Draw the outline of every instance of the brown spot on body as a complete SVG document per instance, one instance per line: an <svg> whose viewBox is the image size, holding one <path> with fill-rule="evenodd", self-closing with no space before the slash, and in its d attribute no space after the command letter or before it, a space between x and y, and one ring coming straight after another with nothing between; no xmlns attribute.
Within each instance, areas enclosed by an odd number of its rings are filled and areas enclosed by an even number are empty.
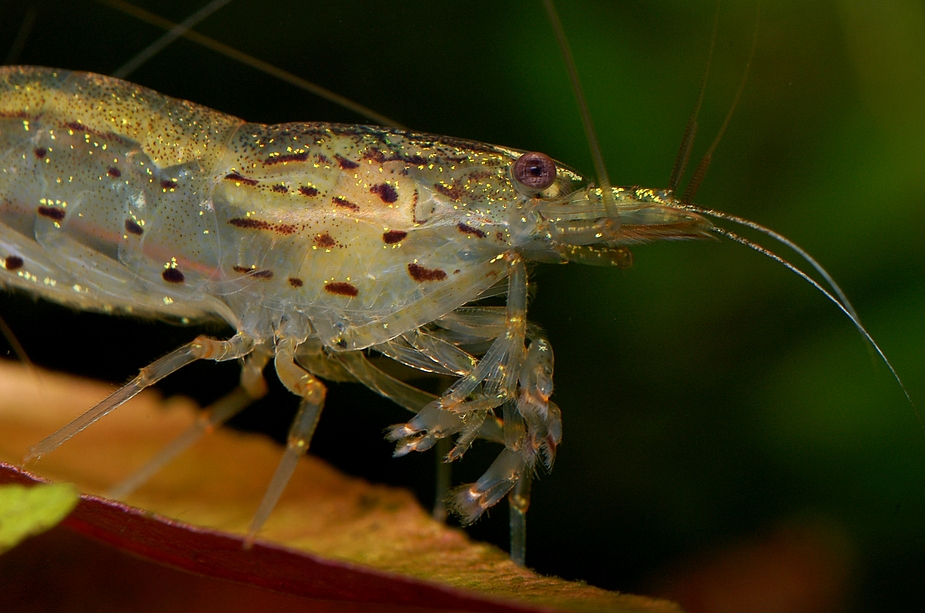
<svg viewBox="0 0 925 613"><path fill-rule="evenodd" d="M49 206L41 206L36 210L39 215L56 221L60 221L64 219L67 213L62 209Z"/></svg>
<svg viewBox="0 0 925 613"><path fill-rule="evenodd" d="M455 201L459 201L462 197L463 191L461 187L457 185L451 187L440 183L437 183L433 185L435 190L445 196Z"/></svg>
<svg viewBox="0 0 925 613"><path fill-rule="evenodd" d="M165 190L175 190L178 186L178 182L175 180L169 179L171 180L161 180L161 187Z"/></svg>
<svg viewBox="0 0 925 613"><path fill-rule="evenodd" d="M234 218L228 221L230 224L240 228L249 229L269 230L272 229L272 225L266 221L248 218Z"/></svg>
<svg viewBox="0 0 925 613"><path fill-rule="evenodd" d="M88 132L90 128L78 122L68 122L64 124L64 125L71 130L75 132Z"/></svg>
<svg viewBox="0 0 925 613"><path fill-rule="evenodd" d="M258 185L258 181L253 179L247 178L237 173L232 172L226 175L223 179L234 181L245 185L254 186Z"/></svg>
<svg viewBox="0 0 925 613"><path fill-rule="evenodd" d="M183 283L185 280L185 276L179 269L175 268L166 268L162 273L162 277L166 282L171 283Z"/></svg>
<svg viewBox="0 0 925 613"><path fill-rule="evenodd" d="M342 282L326 283L324 290L333 294L354 297L358 295L358 288L349 283Z"/></svg>
<svg viewBox="0 0 925 613"><path fill-rule="evenodd" d="M350 170L359 167L359 163L355 162L344 157L336 153L335 158L339 165L341 169L346 170Z"/></svg>
<svg viewBox="0 0 925 613"><path fill-rule="evenodd" d="M44 159L47 154L47 149L41 147L39 148L34 149L34 154L37 159Z"/></svg>
<svg viewBox="0 0 925 613"><path fill-rule="evenodd" d="M6 270L11 271L17 270L23 266L24 262L22 258L14 255L10 255L5 258L4 263Z"/></svg>
<svg viewBox="0 0 925 613"><path fill-rule="evenodd" d="M364 151L362 155L362 159L367 160L372 160L377 162L382 163L386 161L386 157L382 150L378 148L374 147L370 147Z"/></svg>
<svg viewBox="0 0 925 613"><path fill-rule="evenodd" d="M264 165L273 165L282 163L299 162L304 162L308 160L309 156L309 152L305 151L306 152L278 155L269 157L264 161Z"/></svg>
<svg viewBox="0 0 925 613"><path fill-rule="evenodd" d="M233 271L249 276L261 279L269 279L275 275L271 270L250 268L242 266L233 266Z"/></svg>
<svg viewBox="0 0 925 613"><path fill-rule="evenodd" d="M479 238L483 238L487 236L485 232L477 228L470 226L467 224L461 222L457 224L457 229L461 232L465 234L470 234L478 237Z"/></svg>
<svg viewBox="0 0 925 613"><path fill-rule="evenodd" d="M107 175L112 178L117 178L121 177L122 173L118 168L113 167L109 167L107 170Z"/></svg>
<svg viewBox="0 0 925 613"><path fill-rule="evenodd" d="M287 224L281 223L275 224L262 220L250 218L233 218L228 221L232 225L244 229L264 230L273 231L279 234L288 235L295 233L297 229L294 224Z"/></svg>
<svg viewBox="0 0 925 613"><path fill-rule="evenodd" d="M331 248L338 245L337 241L327 232L323 233L315 236L314 241L315 246L322 248Z"/></svg>
<svg viewBox="0 0 925 613"><path fill-rule="evenodd" d="M336 196L332 198L332 200L336 206L346 208L357 211L361 208L357 205L349 201L345 198L340 196Z"/></svg>
<svg viewBox="0 0 925 613"><path fill-rule="evenodd" d="M331 165L332 161L326 156L324 154L318 153L315 157L318 164L323 165Z"/></svg>
<svg viewBox="0 0 925 613"><path fill-rule="evenodd" d="M379 196L382 201L387 204L392 204L398 200L398 194L396 188L386 183L382 183L373 186L370 188L370 192Z"/></svg>
<svg viewBox="0 0 925 613"><path fill-rule="evenodd" d="M125 230L130 234L137 235L139 236L143 234L143 228L137 223L131 219L126 219L124 223Z"/></svg>
<svg viewBox="0 0 925 613"><path fill-rule="evenodd" d="M6 118L23 119L27 119L31 121L35 120L34 116L30 115L25 111L6 111L0 112L0 117Z"/></svg>
<svg viewBox="0 0 925 613"><path fill-rule="evenodd" d="M398 230L391 230L384 233L383 236L383 241L387 244L393 244L398 242L402 240L407 236L407 232Z"/></svg>
<svg viewBox="0 0 925 613"><path fill-rule="evenodd" d="M409 275L417 282L437 281L445 279L447 276L446 272L441 269L431 269L424 267L412 262L407 265Z"/></svg>
<svg viewBox="0 0 925 613"><path fill-rule="evenodd" d="M289 277L288 281L291 287L295 288L299 288L303 286L303 281L299 278L293 277Z"/></svg>
<svg viewBox="0 0 925 613"><path fill-rule="evenodd" d="M299 193L307 197L313 197L319 195L319 189L309 186L299 186Z"/></svg>
<svg viewBox="0 0 925 613"><path fill-rule="evenodd" d="M278 184L273 186L271 188L273 192L285 194L289 192L288 187L282 184Z"/></svg>

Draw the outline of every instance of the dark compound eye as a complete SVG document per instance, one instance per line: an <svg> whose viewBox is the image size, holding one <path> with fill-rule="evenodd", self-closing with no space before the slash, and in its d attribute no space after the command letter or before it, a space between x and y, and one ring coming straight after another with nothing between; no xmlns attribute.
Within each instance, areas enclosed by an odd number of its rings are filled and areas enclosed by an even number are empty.
<svg viewBox="0 0 925 613"><path fill-rule="evenodd" d="M512 175L515 181L530 191L541 191L552 185L556 178L556 166L554 161L543 153L529 152L517 159L512 168Z"/></svg>

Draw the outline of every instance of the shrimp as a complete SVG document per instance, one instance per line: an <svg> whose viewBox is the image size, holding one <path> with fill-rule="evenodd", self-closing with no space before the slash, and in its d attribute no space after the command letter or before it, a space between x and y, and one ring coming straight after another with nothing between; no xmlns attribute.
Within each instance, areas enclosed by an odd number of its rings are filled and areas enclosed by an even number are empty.
<svg viewBox="0 0 925 613"><path fill-rule="evenodd" d="M849 329L820 299L762 261L728 245L687 244L637 250L635 267L624 273L571 266L538 268L534 276L539 287L528 314L543 326L557 352L556 401L564 409L566 431L554 478L543 480L531 510L531 557L554 549L560 561L536 564L541 569L624 589L632 585L612 576L655 542L671 542L669 557L702 545L698 537L676 536L682 518L698 522L689 534L704 534L708 516L721 525L759 499L768 511L746 521L745 529L817 504L798 496L797 489L872 490L858 475L831 480L821 476L827 452L865 457L884 474L896 475L890 460L864 448L863 423L899 441L914 423L884 414L885 396ZM798 17L765 13L764 22L788 26L762 28L758 55L743 103L697 200L773 225L822 257L857 302L866 322L906 373L921 327L909 313L898 328L914 333L891 335L884 313L901 312L903 291L917 297L908 277L896 277L897 263L879 259L898 251L908 263L923 262L913 240L917 185L908 161L914 152L897 129L877 128L879 147L869 147L848 120L886 121L887 112L855 111L840 119L825 98L856 106L888 104L883 98L863 99L849 87L825 81L830 96L812 95L806 70L831 71L807 60L821 55ZM460 16L416 7L435 29L445 22L448 48L465 48L465 57L448 58L421 43L402 48L388 25L396 16L340 15L364 35L334 31L337 17L317 14L302 23L314 24L321 51L305 52L304 28L298 46L315 69L348 74L347 68L363 71L345 86L296 65L296 42L258 40L241 44L288 57L292 69L372 106L419 129L534 149L583 168L589 167L565 81L554 74L559 61L549 37L513 34L503 8L475 10L464 37L449 25ZM590 102L615 184L665 185L681 128L692 105L711 5L702 11L703 28L688 28L685 16L621 15L612 7L599 8L595 18L563 14L590 96L596 86L617 88ZM255 121L276 122L305 117L358 122L337 109L305 111L305 98L261 78L256 97L286 106L270 110L229 98L232 90L246 89L251 73L204 55L191 75L205 91L192 91L175 69L187 48L165 55L165 73L144 70L131 78L157 90ZM22 62L108 72L114 68L101 51L95 60L23 56ZM731 88L718 67L700 133L709 134ZM356 43L360 55L379 62L386 48L397 63L434 73L403 73L337 56ZM888 198L867 186L878 183L866 171L887 166L904 177L879 180L909 198ZM819 372L821 363L852 374L852 389L876 390L875 398L846 400L843 376ZM227 41L251 27L240 7L230 6ZM756 480L722 466L749 466L749 474L783 473L795 489L762 478ZM897 487L915 508L922 479L911 474ZM567 570L574 559L597 547L609 553L579 571ZM719 471L723 494L711 502L700 499L712 471ZM790 70L787 81L762 71L762 54L776 54L770 62ZM805 450L799 461L775 453L774 437ZM837 180L828 159L851 150L861 157L839 159L833 167L859 170ZM526 31L546 32L542 14L524 16ZM830 504L850 523L862 506ZM741 69L742 55L722 60L731 75ZM655 23L671 45L651 44ZM889 157L887 143L896 144L908 157ZM805 421L822 423L823 434L809 434ZM795 40L776 44L773 38L790 29ZM864 234L847 223L859 217L868 223ZM916 452L898 453L893 444L890 458L914 458ZM126 337L136 339L151 333L134 327ZM500 43L471 37L488 30ZM447 61L466 62L447 77ZM671 483L700 484L689 493ZM125 29L110 27L106 31L119 38ZM617 37L597 23L621 29ZM63 342L86 349L87 340ZM649 56L635 56L633 48L645 48ZM66 39L68 28L50 28ZM854 69L842 58L843 75ZM94 4L79 10L100 13Z"/></svg>

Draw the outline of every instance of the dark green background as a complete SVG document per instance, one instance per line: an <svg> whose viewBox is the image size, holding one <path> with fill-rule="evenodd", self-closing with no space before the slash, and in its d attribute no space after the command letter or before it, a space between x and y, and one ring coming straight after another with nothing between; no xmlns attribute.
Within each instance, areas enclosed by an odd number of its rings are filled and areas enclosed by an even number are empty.
<svg viewBox="0 0 925 613"><path fill-rule="evenodd" d="M538 266L530 318L545 327L557 353L556 400L563 410L566 432L554 473L538 481L530 514L528 562L539 570L623 591L646 591L655 575L681 560L793 523L808 521L832 531L854 552L849 610L916 610L925 596L925 433L883 364L874 362L850 322L830 303L783 268L735 244L679 243L636 248L636 265L627 271L561 266ZM840 282L923 411L925 392L925 7L915 0L882 2L762 2L757 49L742 99L696 201L773 227L810 251ZM238 0L198 30L374 108L416 129L541 151L589 173L593 170L560 53L538 2L291 2L270 3ZM715 3L713 1L584 2L561 10L613 183L664 187L703 73ZM200 331L86 315L6 295L2 311L36 363L118 381ZM362 118L181 40L132 77L134 81L256 122L312 120L360 122ZM44 2L18 62L108 73L158 35L157 30L92 2ZM403 415L353 386L335 386L313 448L349 472L416 487L424 500L431 494L431 457L391 460L380 431ZM714 136L734 97L755 28L757 6L749 2L723 8L695 158ZM176 376L164 389L210 399L233 385L236 370L205 365ZM282 429L295 400L282 393L251 411L250 421ZM0 2L0 54L6 53L28 3ZM473 531L506 547L506 509L499 507ZM485 445L465 459L457 478L476 478L496 451ZM148 8L175 20L192 11L186 2L147 2Z"/></svg>

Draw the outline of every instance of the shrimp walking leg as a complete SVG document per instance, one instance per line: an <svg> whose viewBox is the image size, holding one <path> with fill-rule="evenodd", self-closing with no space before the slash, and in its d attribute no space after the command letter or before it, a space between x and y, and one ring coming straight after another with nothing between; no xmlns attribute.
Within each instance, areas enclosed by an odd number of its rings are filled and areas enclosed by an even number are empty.
<svg viewBox="0 0 925 613"><path fill-rule="evenodd" d="M254 351L255 341L247 335L237 334L229 340L219 340L201 336L141 369L139 373L134 379L73 421L31 448L23 460L24 463L41 457L54 450L69 439L126 402L148 387L190 363L202 359L217 361L224 361L243 357Z"/></svg>
<svg viewBox="0 0 925 613"><path fill-rule="evenodd" d="M532 478L532 471L525 471L512 489L508 496L510 512L510 554L512 561L521 566L525 566L526 534L526 513L529 507Z"/></svg>
<svg viewBox="0 0 925 613"><path fill-rule="evenodd" d="M276 350L275 369L280 380L288 390L301 398L298 411L288 433L286 449L249 528L245 543L246 549L252 545L258 532L272 512L296 468L298 461L308 450L310 442L317 425L326 395L326 389L322 383L297 363L295 359L298 341L290 336L279 340Z"/></svg>
<svg viewBox="0 0 925 613"><path fill-rule="evenodd" d="M267 385L263 375L263 371L270 358L270 352L259 347L243 360L239 385L227 395L219 399L204 410L193 424L159 452L138 470L108 491L107 496L114 499L123 499L145 483L162 468L199 440L203 436L218 427L265 395L267 391Z"/></svg>

